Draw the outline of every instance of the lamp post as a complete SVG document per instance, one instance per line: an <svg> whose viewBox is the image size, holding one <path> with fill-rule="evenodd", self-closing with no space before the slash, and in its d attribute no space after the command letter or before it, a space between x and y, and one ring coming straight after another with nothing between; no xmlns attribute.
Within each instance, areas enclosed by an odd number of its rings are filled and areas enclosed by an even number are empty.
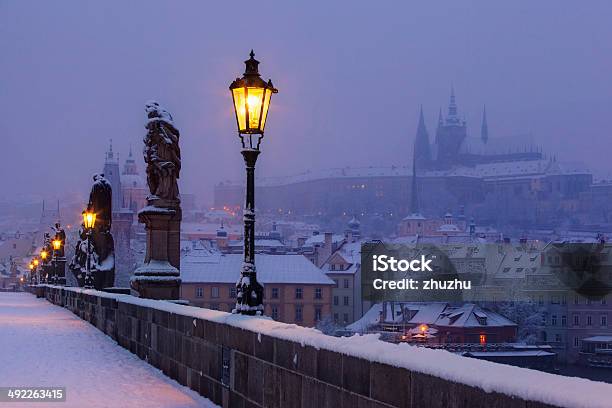
<svg viewBox="0 0 612 408"><path fill-rule="evenodd" d="M28 266L29 266L30 274L29 278L30 284L33 284L34 282L34 277L35 271L34 269L35 267L32 261Z"/></svg>
<svg viewBox="0 0 612 408"><path fill-rule="evenodd" d="M229 88L231 92L242 148L241 152L245 161L247 181L246 188L245 206L243 211L244 233L244 257L241 269L240 278L236 285L237 291L237 302L233 313L252 315L263 313L263 287L257 280L255 262L255 234L254 173L256 161L260 152L260 145L263 138L268 111L272 94L279 92L274 87L271 81L265 82L260 76L258 69L259 61L254 59L254 53L251 49L250 58L245 61L246 69L242 78L238 78L232 82Z"/></svg>
<svg viewBox="0 0 612 408"><path fill-rule="evenodd" d="M37 285L40 284L40 271L38 267L39 265L39 260L36 258L34 258L32 262L34 266L34 268L36 279L36 283Z"/></svg>
<svg viewBox="0 0 612 408"><path fill-rule="evenodd" d="M42 283L47 283L48 277L48 262L47 264L48 252L44 249L43 249L40 254L41 261L42 265L41 266L42 274L41 278Z"/></svg>
<svg viewBox="0 0 612 408"><path fill-rule="evenodd" d="M84 281L84 288L94 288L93 281L91 274L91 238L96 219L96 214L92 211L88 209L83 214L83 223L86 230L87 238L87 250L86 271L86 275Z"/></svg>
<svg viewBox="0 0 612 408"><path fill-rule="evenodd" d="M57 268L59 252L61 250L62 244L61 240L60 240L56 238L52 241L53 253L52 259L53 273L53 282L51 283L55 284L59 283L59 276Z"/></svg>

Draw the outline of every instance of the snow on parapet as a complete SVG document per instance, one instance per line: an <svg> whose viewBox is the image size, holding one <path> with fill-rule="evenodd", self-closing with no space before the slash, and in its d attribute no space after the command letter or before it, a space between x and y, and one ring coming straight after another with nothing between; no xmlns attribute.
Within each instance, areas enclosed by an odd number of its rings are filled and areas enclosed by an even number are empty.
<svg viewBox="0 0 612 408"><path fill-rule="evenodd" d="M128 295L113 294L89 289L61 287L46 285L58 289L113 299L122 302L228 325L276 338L331 351L430 375L450 381L480 388L486 392L496 392L530 401L536 401L561 407L574 408L609 408L612 391L612 384L603 383L575 377L568 377L512 366L459 356L446 351L412 346L406 343L394 344L380 341L378 335L372 334L340 338L324 335L319 330L274 321L268 317L242 315L176 304L166 301L138 298Z"/></svg>

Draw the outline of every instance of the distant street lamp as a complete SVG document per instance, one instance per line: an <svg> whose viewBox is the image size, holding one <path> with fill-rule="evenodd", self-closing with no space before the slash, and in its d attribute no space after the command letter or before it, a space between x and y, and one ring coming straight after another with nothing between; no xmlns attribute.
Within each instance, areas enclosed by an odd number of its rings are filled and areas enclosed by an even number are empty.
<svg viewBox="0 0 612 408"><path fill-rule="evenodd" d="M83 213L83 223L86 230L87 238L87 252L86 271L86 275L84 281L84 288L94 288L93 281L91 274L91 238L95 224L96 220L96 214L92 211L88 210Z"/></svg>
<svg viewBox="0 0 612 408"><path fill-rule="evenodd" d="M34 271L35 266L34 266L33 262L30 262L29 266L30 274L29 281L30 279L30 284L32 284L34 283L35 269Z"/></svg>
<svg viewBox="0 0 612 408"><path fill-rule="evenodd" d="M40 271L38 267L39 265L39 260L36 258L34 258L32 262L34 266L34 270L36 278L36 284L40 284Z"/></svg>
<svg viewBox="0 0 612 408"><path fill-rule="evenodd" d="M254 53L251 49L250 58L245 62L246 69L242 78L238 78L232 82L229 88L232 94L234 108L237 122L238 132L242 146L242 154L245 162L247 179L245 206L243 211L244 231L244 257L242 265L240 278L236 285L237 291L237 298L236 307L232 312L249 315L262 314L264 309L263 304L263 286L257 282L255 262L255 234L254 173L256 161L260 151L260 144L264 135L264 131L272 94L278 92L272 84L271 80L265 82L260 76L258 69L259 61L254 59Z"/></svg>
<svg viewBox="0 0 612 408"><path fill-rule="evenodd" d="M38 283L47 283L48 277L48 268L47 261L48 253L47 251L43 249L40 254L41 262L42 262L41 269L42 274L41 275L41 282Z"/></svg>
<svg viewBox="0 0 612 408"><path fill-rule="evenodd" d="M57 268L58 262L58 258L62 245L62 241L58 239L54 239L52 242L53 254L52 258L53 272L53 279L52 283L57 284L59 280L58 272Z"/></svg>

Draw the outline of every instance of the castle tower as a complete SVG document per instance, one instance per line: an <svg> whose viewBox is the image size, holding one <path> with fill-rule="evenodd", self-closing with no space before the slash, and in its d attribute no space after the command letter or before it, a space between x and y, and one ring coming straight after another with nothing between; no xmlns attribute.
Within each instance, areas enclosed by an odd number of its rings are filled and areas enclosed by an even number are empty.
<svg viewBox="0 0 612 408"><path fill-rule="evenodd" d="M420 114L414 146L414 158L417 162L417 166L420 168L425 168L429 167L432 158L431 154L431 150L428 133L425 124L422 105L421 107Z"/></svg>
<svg viewBox="0 0 612 408"><path fill-rule="evenodd" d="M447 116L444 121L440 115L438 126L436 133L436 147L437 151L436 164L438 168L447 168L457 163L461 147L467 135L466 122L459 117L455 94L454 87L451 87L451 93Z"/></svg>
<svg viewBox="0 0 612 408"><path fill-rule="evenodd" d="M106 157L103 172L105 177L111 185L112 189L112 208L113 212L117 211L122 208L122 200L121 187L119 163L118 159L115 156L112 146L112 140L111 138L109 149L106 153Z"/></svg>
<svg viewBox="0 0 612 408"><path fill-rule="evenodd" d="M486 104L483 108L483 112L481 128L481 140L485 145L488 141L489 136L488 133L488 127L486 111Z"/></svg>

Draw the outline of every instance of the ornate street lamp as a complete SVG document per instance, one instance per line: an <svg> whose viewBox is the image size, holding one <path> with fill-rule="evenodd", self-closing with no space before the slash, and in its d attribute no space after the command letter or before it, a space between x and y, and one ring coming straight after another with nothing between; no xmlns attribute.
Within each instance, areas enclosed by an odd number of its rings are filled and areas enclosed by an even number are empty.
<svg viewBox="0 0 612 408"><path fill-rule="evenodd" d="M86 271L86 275L84 281L84 288L93 288L93 280L91 274L91 238L93 230L95 225L96 219L96 213L88 209L83 214L83 224L86 230L87 238L87 252Z"/></svg>
<svg viewBox="0 0 612 408"><path fill-rule="evenodd" d="M39 265L39 260L36 258L34 258L32 262L34 266L34 270L36 279L36 284L40 284L40 271L38 267Z"/></svg>
<svg viewBox="0 0 612 408"><path fill-rule="evenodd" d="M40 254L41 262L42 262L41 269L42 270L41 279L42 283L48 283L48 267L47 262L48 252L44 249L43 249Z"/></svg>
<svg viewBox="0 0 612 408"><path fill-rule="evenodd" d="M52 240L53 256L52 254L53 276L53 282L51 283L57 284L59 281L58 270L57 266L58 264L58 260L59 252L61 249L62 245L62 241L56 238L56 239Z"/></svg>
<svg viewBox="0 0 612 408"><path fill-rule="evenodd" d="M30 262L29 266L30 274L30 284L33 284L34 282L34 276L35 272L34 270L35 266L34 266L33 262Z"/></svg>
<svg viewBox="0 0 612 408"><path fill-rule="evenodd" d="M237 291L237 298L236 307L232 312L249 315L262 314L264 309L263 304L263 286L257 282L255 262L255 234L254 173L256 161L260 151L260 144L263 136L272 94L278 92L272 84L271 80L265 82L260 76L258 69L259 61L254 59L254 53L251 49L250 58L245 61L246 69L242 78L238 78L232 82L229 88L232 94L234 108L237 122L238 132L242 146L242 154L245 162L247 179L245 206L243 211L244 231L244 256L240 278L236 285Z"/></svg>

